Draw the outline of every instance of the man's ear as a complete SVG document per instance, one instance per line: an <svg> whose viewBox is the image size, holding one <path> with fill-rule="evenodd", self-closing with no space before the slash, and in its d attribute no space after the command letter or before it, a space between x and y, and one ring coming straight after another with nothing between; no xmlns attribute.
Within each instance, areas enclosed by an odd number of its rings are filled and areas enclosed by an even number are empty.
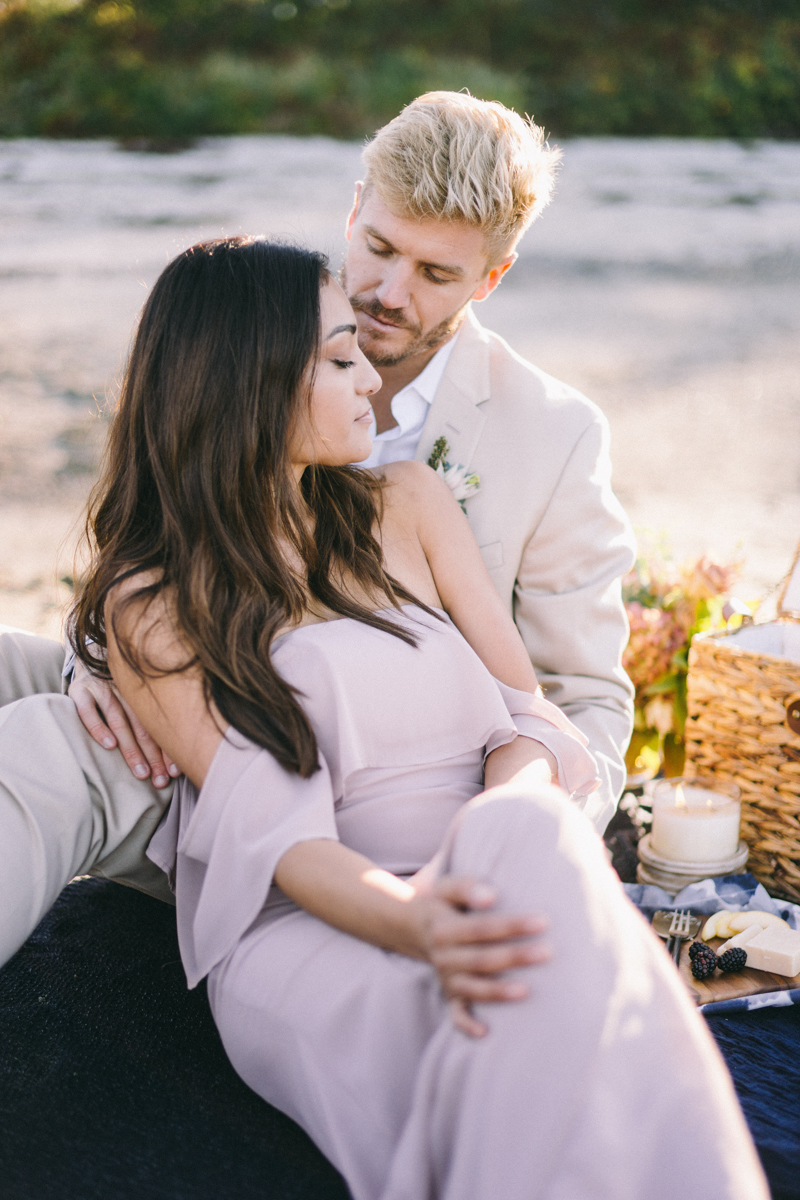
<svg viewBox="0 0 800 1200"><path fill-rule="evenodd" d="M351 210L347 219L345 235L347 240L351 240L353 226L356 219L362 194L363 185L363 181L357 181L355 184L355 191L353 204Z"/></svg>
<svg viewBox="0 0 800 1200"><path fill-rule="evenodd" d="M472 297L473 301L480 301L486 299L496 288L504 275L514 263L518 256L516 252L512 252L506 259L490 269L487 275Z"/></svg>

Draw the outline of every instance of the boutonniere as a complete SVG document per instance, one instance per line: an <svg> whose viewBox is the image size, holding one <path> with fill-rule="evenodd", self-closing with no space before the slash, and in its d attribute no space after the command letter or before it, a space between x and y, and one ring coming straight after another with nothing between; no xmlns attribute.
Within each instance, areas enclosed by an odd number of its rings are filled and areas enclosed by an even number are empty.
<svg viewBox="0 0 800 1200"><path fill-rule="evenodd" d="M472 497L480 489L480 479L477 473L468 473L467 468L459 464L450 464L447 460L449 449L447 439L443 436L438 438L434 444L428 463L445 482L451 490L455 498L466 514L466 500Z"/></svg>

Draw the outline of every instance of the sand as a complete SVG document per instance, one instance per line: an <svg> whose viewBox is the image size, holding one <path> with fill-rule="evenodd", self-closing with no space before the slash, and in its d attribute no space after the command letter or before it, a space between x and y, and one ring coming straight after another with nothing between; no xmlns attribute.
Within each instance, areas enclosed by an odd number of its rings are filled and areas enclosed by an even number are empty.
<svg viewBox="0 0 800 1200"><path fill-rule="evenodd" d="M479 307L479 317L537 365L583 390L605 410L611 423L616 488L637 527L667 532L678 558L707 551L746 559L740 594L747 599L772 594L794 555L800 525L800 144L595 139L567 141L555 201L521 242L519 260L495 296ZM159 271L176 252L202 237L241 232L280 234L327 250L336 266L341 261L343 224L359 169L359 146L330 140L263 136L209 140L173 156L124 152L108 142L0 141L0 622L59 637L78 527L105 437L109 409L136 314Z"/></svg>

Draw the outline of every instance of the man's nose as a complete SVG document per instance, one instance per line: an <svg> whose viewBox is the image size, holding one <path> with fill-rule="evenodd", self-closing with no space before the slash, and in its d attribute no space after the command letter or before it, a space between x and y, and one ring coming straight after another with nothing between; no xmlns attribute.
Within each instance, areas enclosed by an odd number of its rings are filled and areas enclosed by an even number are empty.
<svg viewBox="0 0 800 1200"><path fill-rule="evenodd" d="M392 264L382 282L376 290L376 297L383 307L387 309L405 309L410 303L410 272L402 263Z"/></svg>

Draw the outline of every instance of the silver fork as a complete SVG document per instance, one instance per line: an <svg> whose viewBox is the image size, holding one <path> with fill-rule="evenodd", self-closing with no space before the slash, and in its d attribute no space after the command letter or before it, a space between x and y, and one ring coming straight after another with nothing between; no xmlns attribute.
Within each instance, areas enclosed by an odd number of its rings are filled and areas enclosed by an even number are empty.
<svg viewBox="0 0 800 1200"><path fill-rule="evenodd" d="M680 964L682 942L690 937L690 914L688 910L677 910L673 915L668 932L667 949L676 964Z"/></svg>

